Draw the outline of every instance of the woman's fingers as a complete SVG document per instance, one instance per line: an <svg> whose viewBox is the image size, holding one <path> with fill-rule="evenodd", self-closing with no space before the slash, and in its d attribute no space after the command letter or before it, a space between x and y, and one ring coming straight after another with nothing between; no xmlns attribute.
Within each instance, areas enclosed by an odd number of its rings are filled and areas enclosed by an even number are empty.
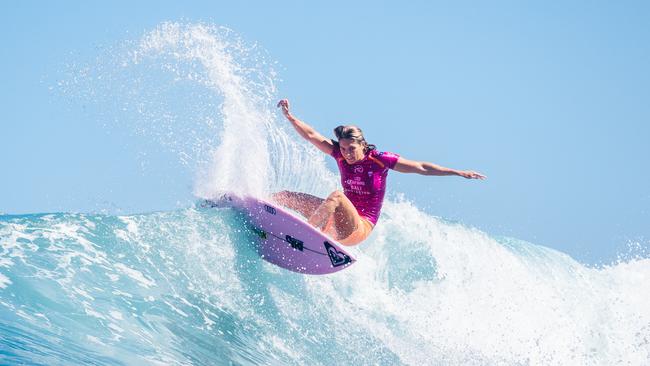
<svg viewBox="0 0 650 366"><path fill-rule="evenodd" d="M280 107L287 110L289 109L289 103L287 99L283 99L278 102L277 107Z"/></svg>
<svg viewBox="0 0 650 366"><path fill-rule="evenodd" d="M463 177L467 178L468 179L481 179L481 180L486 178L487 177L477 172L471 171L466 171L465 173L464 171Z"/></svg>

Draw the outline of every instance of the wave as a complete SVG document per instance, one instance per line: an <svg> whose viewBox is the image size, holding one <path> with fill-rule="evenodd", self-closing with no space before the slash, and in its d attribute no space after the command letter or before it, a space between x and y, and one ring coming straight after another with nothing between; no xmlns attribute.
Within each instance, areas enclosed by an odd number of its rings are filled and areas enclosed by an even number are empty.
<svg viewBox="0 0 650 366"><path fill-rule="evenodd" d="M364 245L351 249L358 260L352 267L331 276L307 276L286 271L260 260L254 249L255 233L248 232L240 216L228 209L189 209L127 216L60 214L8 216L0 217L0 278L1 358L9 364L244 364L450 364L455 365L644 364L650 355L650 301L645 291L650 275L650 260L639 259L599 269L586 267L557 251L512 239L495 239L482 232L428 216L407 202L388 203L382 222Z"/></svg>

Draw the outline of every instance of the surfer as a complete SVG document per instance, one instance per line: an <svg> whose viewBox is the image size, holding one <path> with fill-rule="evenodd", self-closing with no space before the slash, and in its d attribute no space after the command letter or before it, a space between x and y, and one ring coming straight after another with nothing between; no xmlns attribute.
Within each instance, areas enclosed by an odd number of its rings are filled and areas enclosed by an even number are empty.
<svg viewBox="0 0 650 366"><path fill-rule="evenodd" d="M368 237L376 224L379 217L386 189L386 180L389 168L404 173L412 173L441 176L454 175L470 179L485 179L485 175L472 171L464 171L447 168L432 163L408 160L394 153L377 151L375 146L366 142L361 129L355 126L339 126L334 129L336 140L326 138L309 125L290 114L289 100L283 99L277 105L301 137L307 140L324 153L336 159L341 176L343 191L334 191L325 199L301 192L282 191L274 194L273 199L281 205L297 211L307 218L310 224L328 234L344 245L356 245Z"/></svg>

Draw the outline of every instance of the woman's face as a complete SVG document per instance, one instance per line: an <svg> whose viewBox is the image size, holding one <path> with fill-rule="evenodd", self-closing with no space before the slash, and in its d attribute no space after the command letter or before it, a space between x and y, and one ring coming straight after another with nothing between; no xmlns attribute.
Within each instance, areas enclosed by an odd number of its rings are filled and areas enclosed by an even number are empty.
<svg viewBox="0 0 650 366"><path fill-rule="evenodd" d="M364 151L364 146L361 144L351 139L340 139L339 142L340 151L343 156L348 164L353 164L362 160L365 156Z"/></svg>

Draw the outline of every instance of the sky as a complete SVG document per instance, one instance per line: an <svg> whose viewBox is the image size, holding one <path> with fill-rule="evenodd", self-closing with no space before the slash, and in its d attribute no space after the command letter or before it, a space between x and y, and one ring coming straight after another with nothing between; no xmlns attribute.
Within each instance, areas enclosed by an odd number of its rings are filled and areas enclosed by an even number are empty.
<svg viewBox="0 0 650 366"><path fill-rule="evenodd" d="M338 124L353 123L362 127L369 142L413 160L428 161L453 168L478 170L488 176L487 181L468 181L454 177L426 177L394 173L389 177L392 192L398 192L432 215L479 228L492 235L514 237L560 250L586 264L604 264L630 253L630 246L650 247L650 102L650 5L644 1L452 2L424 1L405 2L283 1L159 1L63 2L5 1L0 7L2 54L0 61L0 156L3 172L0 182L0 212L10 214L49 212L111 212L130 213L174 209L191 205L192 174L162 149L143 159L141 145L150 143L127 132L107 128L86 111L92 107L62 93L57 83L70 77L70 66L100 57L106 49L140 37L165 21L214 24L229 27L245 41L262 47L270 60L277 61L278 97L290 98L294 113L327 136Z"/></svg>

